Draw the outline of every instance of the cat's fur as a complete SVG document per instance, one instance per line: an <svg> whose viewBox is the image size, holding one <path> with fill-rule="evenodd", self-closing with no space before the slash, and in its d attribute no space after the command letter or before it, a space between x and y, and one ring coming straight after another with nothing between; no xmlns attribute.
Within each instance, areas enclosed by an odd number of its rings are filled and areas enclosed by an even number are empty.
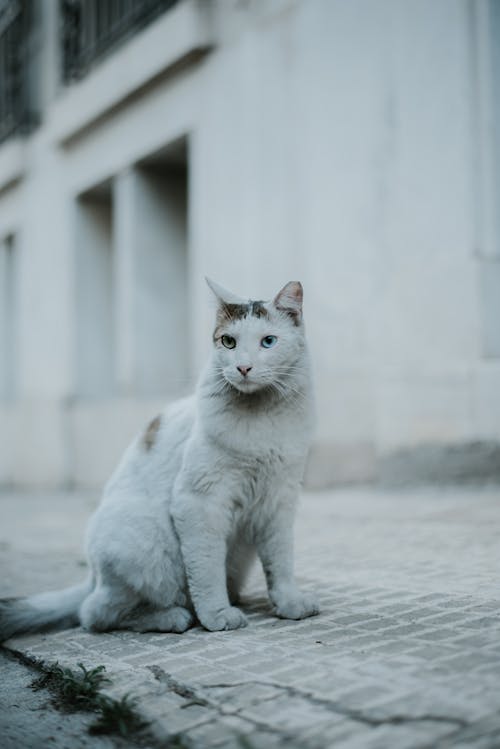
<svg viewBox="0 0 500 749"><path fill-rule="evenodd" d="M246 617L234 604L254 557L261 558L275 615L296 620L319 613L314 596L301 593L294 582L292 524L312 426L312 391L302 315L302 286L297 282L288 283L271 303L244 301L209 281L218 303L213 352L194 396L169 405L130 446L105 489L102 502L90 522L86 544L91 573L88 582L67 590L0 602L0 641L20 632L80 624L86 628L98 631L120 628L183 632L197 620L208 630L226 630L246 626ZM237 346L226 349L220 337L230 335ZM262 347L265 336L277 337L270 348Z"/></svg>

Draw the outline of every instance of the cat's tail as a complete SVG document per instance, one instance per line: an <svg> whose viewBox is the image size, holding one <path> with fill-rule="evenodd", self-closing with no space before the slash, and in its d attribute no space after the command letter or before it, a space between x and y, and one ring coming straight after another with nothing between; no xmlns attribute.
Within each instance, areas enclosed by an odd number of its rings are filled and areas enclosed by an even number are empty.
<svg viewBox="0 0 500 749"><path fill-rule="evenodd" d="M93 581L90 576L85 582L62 590L38 594L23 598L0 599L0 643L13 636L23 633L44 631L50 629L61 629L73 627L79 624L78 612L81 604L93 588Z"/></svg>

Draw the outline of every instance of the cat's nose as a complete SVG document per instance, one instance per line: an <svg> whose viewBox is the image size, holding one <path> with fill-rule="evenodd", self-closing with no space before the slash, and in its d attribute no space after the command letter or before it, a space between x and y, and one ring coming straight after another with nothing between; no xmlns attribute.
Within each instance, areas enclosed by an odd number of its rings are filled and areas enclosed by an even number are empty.
<svg viewBox="0 0 500 749"><path fill-rule="evenodd" d="M244 366L238 365L237 368L240 373L245 377L247 376L248 372L250 372L252 368L252 366Z"/></svg>

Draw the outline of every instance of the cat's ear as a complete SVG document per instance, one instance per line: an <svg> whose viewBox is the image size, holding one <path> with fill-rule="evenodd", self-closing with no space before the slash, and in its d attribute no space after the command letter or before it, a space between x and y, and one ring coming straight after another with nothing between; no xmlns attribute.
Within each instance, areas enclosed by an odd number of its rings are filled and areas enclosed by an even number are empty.
<svg viewBox="0 0 500 749"><path fill-rule="evenodd" d="M248 304L248 300L240 297L227 290L207 277L205 277L207 284L214 294L221 306L234 305L244 305Z"/></svg>
<svg viewBox="0 0 500 749"><path fill-rule="evenodd" d="M274 306L279 310L288 314L294 321L296 325L299 325L302 319L303 288L300 282L289 282L282 288L273 301Z"/></svg>

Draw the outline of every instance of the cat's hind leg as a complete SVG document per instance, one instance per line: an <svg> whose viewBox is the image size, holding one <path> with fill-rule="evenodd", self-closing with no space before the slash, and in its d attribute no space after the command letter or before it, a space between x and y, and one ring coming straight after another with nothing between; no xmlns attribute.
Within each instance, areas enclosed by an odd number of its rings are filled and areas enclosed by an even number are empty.
<svg viewBox="0 0 500 749"><path fill-rule="evenodd" d="M138 597L131 591L122 586L98 583L95 588L82 603L78 614L82 628L94 631L106 631L121 628L120 624L134 609L139 603Z"/></svg>
<svg viewBox="0 0 500 749"><path fill-rule="evenodd" d="M132 590L122 587L100 584L85 600L81 606L79 616L81 624L84 628L94 631L106 631L120 629L128 629L140 632L152 631L182 633L192 626L194 622L194 617L188 609L181 606L174 606L166 608L154 608L148 604L144 604Z"/></svg>
<svg viewBox="0 0 500 749"><path fill-rule="evenodd" d="M194 616L188 609L179 606L175 606L170 608L160 609L134 613L129 617L122 620L120 627L121 628L139 632L162 632L183 633L194 624Z"/></svg>

